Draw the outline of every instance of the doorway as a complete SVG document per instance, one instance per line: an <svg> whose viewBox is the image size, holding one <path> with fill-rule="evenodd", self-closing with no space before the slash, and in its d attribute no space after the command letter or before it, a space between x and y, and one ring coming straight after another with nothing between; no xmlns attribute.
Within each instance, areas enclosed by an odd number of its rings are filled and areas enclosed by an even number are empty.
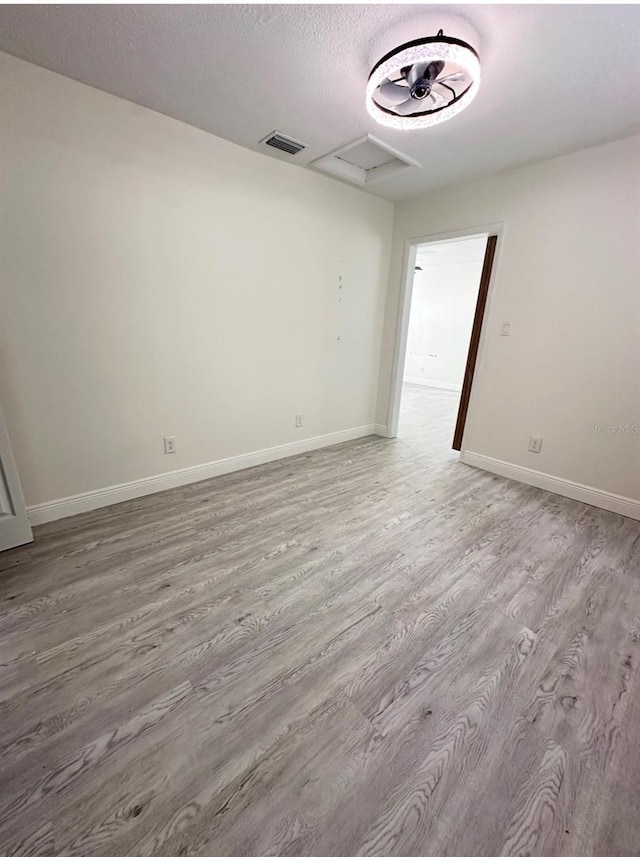
<svg viewBox="0 0 640 857"><path fill-rule="evenodd" d="M498 237L496 229L475 231L455 236L412 241L408 243L400 320L388 434L422 443L427 448L449 454L451 449L461 451L476 364Z"/></svg>

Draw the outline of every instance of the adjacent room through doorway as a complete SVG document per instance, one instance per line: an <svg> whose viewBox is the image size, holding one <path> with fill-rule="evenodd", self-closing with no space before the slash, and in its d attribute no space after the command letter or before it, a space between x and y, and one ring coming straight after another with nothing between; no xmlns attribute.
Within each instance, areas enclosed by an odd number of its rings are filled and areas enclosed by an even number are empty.
<svg viewBox="0 0 640 857"><path fill-rule="evenodd" d="M427 440L431 449L447 454L451 451L470 345L487 243L487 234L421 244L417 248L414 272L403 380L399 427L399 437Z"/></svg>

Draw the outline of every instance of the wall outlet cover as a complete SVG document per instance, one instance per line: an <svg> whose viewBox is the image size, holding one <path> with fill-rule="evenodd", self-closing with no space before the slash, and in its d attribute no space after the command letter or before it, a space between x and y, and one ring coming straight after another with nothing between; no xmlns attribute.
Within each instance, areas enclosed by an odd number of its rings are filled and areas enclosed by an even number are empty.
<svg viewBox="0 0 640 857"><path fill-rule="evenodd" d="M542 441L541 437L534 436L530 436L529 441L528 450L535 453L539 453L541 451Z"/></svg>

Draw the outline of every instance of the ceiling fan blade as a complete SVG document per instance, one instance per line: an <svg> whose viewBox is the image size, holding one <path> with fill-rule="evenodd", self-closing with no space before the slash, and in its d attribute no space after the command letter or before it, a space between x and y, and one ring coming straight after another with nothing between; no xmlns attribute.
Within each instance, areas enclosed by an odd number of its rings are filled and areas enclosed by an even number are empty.
<svg viewBox="0 0 640 857"><path fill-rule="evenodd" d="M407 74L407 81L410 87L414 85L419 80L424 79L428 81L434 81L444 68L445 62L438 60L434 60L436 61L415 63L409 70Z"/></svg>
<svg viewBox="0 0 640 857"><path fill-rule="evenodd" d="M421 112L424 108L424 103L410 97L403 102L394 106L393 111L400 115L407 115Z"/></svg>
<svg viewBox="0 0 640 857"><path fill-rule="evenodd" d="M397 105L407 99L409 95L409 91L407 87L396 84L387 79L387 80L378 87L376 94L387 104L391 106Z"/></svg>
<svg viewBox="0 0 640 857"><path fill-rule="evenodd" d="M423 75L426 79L430 81L434 81L442 71L444 69L445 63L439 60L436 60L429 63Z"/></svg>
<svg viewBox="0 0 640 857"><path fill-rule="evenodd" d="M405 116L415 113L422 113L437 109L446 105L447 101L437 93L432 92L428 98L420 100L409 98L402 102L393 106L393 111L399 115Z"/></svg>
<svg viewBox="0 0 640 857"><path fill-rule="evenodd" d="M410 67L407 73L406 79L410 87L414 85L416 82L424 77L427 70L432 63L428 62L418 62Z"/></svg>
<svg viewBox="0 0 640 857"><path fill-rule="evenodd" d="M448 82L453 82L463 80L466 76L464 72L457 72L438 78L435 82L439 83Z"/></svg>

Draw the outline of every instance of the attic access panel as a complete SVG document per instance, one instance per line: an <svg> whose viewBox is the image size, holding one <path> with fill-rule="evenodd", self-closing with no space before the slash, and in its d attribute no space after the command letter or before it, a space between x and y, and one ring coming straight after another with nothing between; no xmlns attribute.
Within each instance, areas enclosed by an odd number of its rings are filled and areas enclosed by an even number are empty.
<svg viewBox="0 0 640 857"><path fill-rule="evenodd" d="M373 183L385 178L389 178L407 170L420 166L416 161L401 153L371 135L367 135L341 147L311 162L310 166L356 184L364 185Z"/></svg>

